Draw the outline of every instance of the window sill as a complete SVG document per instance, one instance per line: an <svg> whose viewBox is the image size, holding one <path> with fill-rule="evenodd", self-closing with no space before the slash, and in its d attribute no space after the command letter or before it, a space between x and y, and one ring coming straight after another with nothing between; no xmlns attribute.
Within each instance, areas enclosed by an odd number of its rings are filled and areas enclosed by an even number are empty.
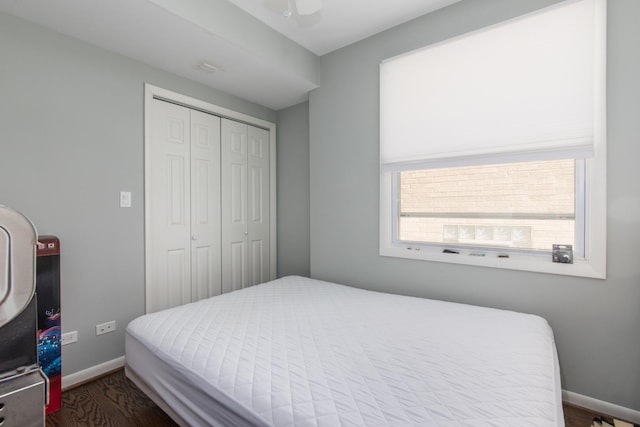
<svg viewBox="0 0 640 427"><path fill-rule="evenodd" d="M398 244L398 245L380 246L380 255L383 256L467 265L544 273L602 279L607 278L604 263L589 262L585 259L574 259L574 264L553 263L548 255L540 255L509 253L509 258L499 258L497 252L486 252L484 256L472 255L482 252L477 250L459 250L459 253L442 253L443 248L419 247Z"/></svg>

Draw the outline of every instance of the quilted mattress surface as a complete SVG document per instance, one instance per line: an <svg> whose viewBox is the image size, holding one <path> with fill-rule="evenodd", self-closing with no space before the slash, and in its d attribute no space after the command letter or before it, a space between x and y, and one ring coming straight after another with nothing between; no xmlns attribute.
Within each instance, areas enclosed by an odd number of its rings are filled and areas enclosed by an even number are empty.
<svg viewBox="0 0 640 427"><path fill-rule="evenodd" d="M280 426L563 426L557 358L552 331L546 321L538 316L439 301L374 292L306 278L291 276L246 289L140 317L128 324L126 357L128 365L144 379L145 365L149 383L172 370L164 383L171 391L162 395L166 402L177 401L176 410L190 424L226 424L207 410L216 401L239 416L234 423ZM190 398L185 387L171 386L177 381L188 382L199 397ZM147 367L155 366L149 355L165 368L154 370ZM144 357L133 354L136 348L144 349ZM199 418L192 418L188 412L200 413Z"/></svg>

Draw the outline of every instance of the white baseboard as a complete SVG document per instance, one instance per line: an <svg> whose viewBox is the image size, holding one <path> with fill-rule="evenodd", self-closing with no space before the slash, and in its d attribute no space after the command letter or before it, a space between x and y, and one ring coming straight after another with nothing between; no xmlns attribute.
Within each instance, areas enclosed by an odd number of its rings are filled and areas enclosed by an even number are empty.
<svg viewBox="0 0 640 427"><path fill-rule="evenodd" d="M635 410L582 395L569 391L563 390L562 395L563 401L578 406L597 412L610 415L623 420L640 424L640 411Z"/></svg>
<svg viewBox="0 0 640 427"><path fill-rule="evenodd" d="M62 391L74 386L88 381L105 374L123 367L124 365L125 357L122 356L117 358L83 370L69 375L63 375L62 380Z"/></svg>

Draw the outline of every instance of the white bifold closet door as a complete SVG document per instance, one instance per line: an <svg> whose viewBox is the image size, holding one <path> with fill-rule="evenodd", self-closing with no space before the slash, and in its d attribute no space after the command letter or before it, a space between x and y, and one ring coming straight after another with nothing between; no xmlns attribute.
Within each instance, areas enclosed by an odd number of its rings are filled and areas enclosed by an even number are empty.
<svg viewBox="0 0 640 427"><path fill-rule="evenodd" d="M222 119L221 129L222 207L222 273L223 293L261 283L270 280L270 188L269 131L231 120Z"/></svg>
<svg viewBox="0 0 640 427"><path fill-rule="evenodd" d="M220 142L220 118L216 116L166 102L153 99L149 130L151 134L146 149L147 203L146 288L147 313L221 294L221 277Z"/></svg>

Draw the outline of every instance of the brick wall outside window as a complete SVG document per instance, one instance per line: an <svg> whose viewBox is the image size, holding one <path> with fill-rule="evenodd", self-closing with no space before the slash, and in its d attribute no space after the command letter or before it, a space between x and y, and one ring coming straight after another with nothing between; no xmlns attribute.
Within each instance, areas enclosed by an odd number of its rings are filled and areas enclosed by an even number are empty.
<svg viewBox="0 0 640 427"><path fill-rule="evenodd" d="M401 213L459 213L480 214L497 213L536 214L562 214L575 215L575 170L573 160L548 161L436 169L402 172L400 177L401 195ZM402 217L400 221L400 240L441 243L452 242L511 247L519 247L550 250L552 243L573 244L575 224L574 219L522 219Z"/></svg>

